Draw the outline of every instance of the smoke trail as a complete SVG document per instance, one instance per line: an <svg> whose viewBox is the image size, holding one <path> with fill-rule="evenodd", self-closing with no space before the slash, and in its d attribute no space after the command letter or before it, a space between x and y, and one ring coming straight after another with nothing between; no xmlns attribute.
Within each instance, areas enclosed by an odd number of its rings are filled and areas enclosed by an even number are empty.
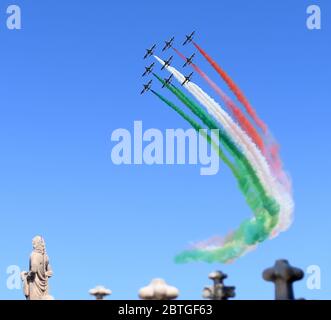
<svg viewBox="0 0 331 320"><path fill-rule="evenodd" d="M242 154L227 135L223 131L213 120L209 121L209 115L201 116L204 112L203 108L200 113L196 111L201 108L188 98L180 90L173 86L167 84L159 77L155 75L156 78L172 92L175 96L188 106L191 111L196 115L200 114L200 118L210 130L217 128L220 134L219 138L220 142L219 145L223 144L226 148L235 158L235 167L226 158L222 158L224 161L230 168L237 180L239 188L244 195L248 204L254 212L255 212L265 207L268 211L276 213L278 210L277 204L275 204L273 200L267 197L265 191L258 180L253 169Z"/></svg>
<svg viewBox="0 0 331 320"><path fill-rule="evenodd" d="M278 191L277 193L280 198L283 192L283 198L287 197L288 209L286 210L290 214L282 213L279 225L276 229L278 233L287 229L292 222L292 216L293 206L290 193L288 189L283 190L284 188L277 182L275 180L265 159L248 136L236 125L228 114L211 98L199 87L191 82L185 85L185 86L195 98L199 100L216 119L225 127L227 131L230 130L230 134L242 148L245 148L245 152L248 156L250 161L254 161L259 178L268 185L270 192L274 189L274 192ZM182 83L185 79L185 77L173 67L168 66L166 69L175 76L178 81ZM155 56L155 57L163 66L164 62L161 59Z"/></svg>
<svg viewBox="0 0 331 320"><path fill-rule="evenodd" d="M221 248L209 250L203 249L205 250L196 249L186 252L176 258L176 262L187 262L193 259L204 260L210 262L215 261L228 262L250 250L254 247L254 243L263 241L269 235L268 225L270 227L275 224L277 218L275 214L277 206L268 212L263 206L260 200L260 206L254 208L257 213L256 217L243 223L237 232L230 235L224 241ZM158 96L165 102L188 121L189 121L196 130L201 128L181 111L163 97L159 95ZM241 172L241 177L245 179L250 175L246 172ZM248 191L247 184L245 188L241 188L244 192ZM238 182L240 187L242 187L239 176ZM232 170L236 177L238 175L235 170ZM269 215L273 212L274 215Z"/></svg>
<svg viewBox="0 0 331 320"><path fill-rule="evenodd" d="M241 168L241 175L235 177L241 178L242 184L243 185L247 184L247 179L249 178L254 186L252 189L256 190L259 196L263 198L267 204L269 201L262 186L256 175L254 170L248 162L247 160L232 140L224 131L223 128L218 125L210 115L205 112L202 108L190 99L179 89L172 85L167 84L164 80L154 73L152 74L169 90L182 102L211 130L214 129L218 129L220 136L220 144L223 144L228 151L234 156L236 160L237 166ZM247 199L247 202L252 204L255 202L251 199ZM257 209L253 205L252 209ZM247 192L248 188L245 189Z"/></svg>
<svg viewBox="0 0 331 320"><path fill-rule="evenodd" d="M219 126L211 116L203 109L198 105L190 99L181 91L172 85L167 85L164 80L159 77L153 73L154 76L164 85L178 97L183 103L187 105L192 112L201 119L206 126L211 129L216 128L220 130L221 143L223 143L226 148L237 160L240 166L246 170L245 174L251 178L254 182L255 188L265 198L267 198L265 191L259 179L256 174L255 170L237 146L224 130L223 128Z"/></svg>
<svg viewBox="0 0 331 320"><path fill-rule="evenodd" d="M251 177L254 181L256 189L262 194L265 195L265 192L259 180L256 175L254 170L237 146L218 123L203 109L198 105L190 99L180 90L174 86L166 84L164 80L154 73L152 74L175 95L176 95L178 99L186 105L195 115L201 119L206 126L210 129L219 129L220 133L221 143L223 143L226 148L237 160L241 167L247 168L246 174Z"/></svg>
<svg viewBox="0 0 331 320"><path fill-rule="evenodd" d="M225 130L240 147L246 150L246 154L251 155L251 153L263 164L264 170L268 173L268 166L265 162L264 157L255 151L256 147L250 140L247 136L233 121L221 107L206 94L197 86L194 83L190 82L183 86L201 103L206 107L208 112L223 126ZM180 72L171 66L167 66L166 69L175 76L175 77L180 83L184 82L185 78ZM270 175L271 174L265 174L261 171L260 166L256 165L255 168L260 179L266 183L272 179ZM156 57L157 60L163 65L165 64L160 58ZM250 162L256 162L254 157L250 157ZM250 146L251 152L246 149Z"/></svg>
<svg viewBox="0 0 331 320"><path fill-rule="evenodd" d="M265 155L265 148L263 140L257 131L254 127L246 117L244 113L239 109L231 99L231 98L227 96L225 92L224 92L218 87L216 83L211 80L198 66L192 62L191 65L196 72L208 83L221 98L229 109L230 109L233 114L235 118L248 135L249 135L262 152ZM175 48L173 48L176 53L184 60L186 61L186 57L178 50Z"/></svg>
<svg viewBox="0 0 331 320"><path fill-rule="evenodd" d="M269 232L273 231L273 235L275 235L281 231L285 230L289 225L291 221L291 215L293 206L291 197L286 194L282 197L281 187L274 179L264 158L251 140L232 120L221 108L218 104L214 101L196 85L190 82L184 86L207 108L207 109L224 127L230 134L235 141L242 147L246 156L253 166L259 178L265 187L269 195L274 197L281 205L280 215L281 221L273 230L269 230ZM175 69L171 67L167 67L167 70L173 74L178 81L183 82L185 77ZM157 57L156 58L161 64L165 63ZM247 226L243 229L247 230Z"/></svg>
<svg viewBox="0 0 331 320"><path fill-rule="evenodd" d="M236 232L228 236L224 242L223 247L214 249L214 247L201 249L193 249L178 256L176 260L178 262L187 262L195 259L202 260L209 262L215 261L228 262L236 258L252 249L256 243L264 241L268 237L278 220L277 212L279 211L279 206L270 198L264 197L257 192L255 186L251 179L247 179L249 177L255 176L254 171L243 170L239 176L238 183L245 196L248 203L254 210L255 217L244 222ZM246 168L251 166L240 158L237 157L242 167L243 162L247 165L243 166ZM170 91L171 89L175 93L173 86L167 86ZM243 177L245 180L245 185L241 184ZM165 82L158 77L159 80L164 84Z"/></svg>
<svg viewBox="0 0 331 320"><path fill-rule="evenodd" d="M285 188L289 193L291 190L291 182L287 174L284 172L282 162L279 153L279 146L274 142L268 129L266 124L259 118L256 112L249 102L240 89L226 72L201 48L197 43L193 42L194 45L198 50L218 73L223 79L227 84L231 90L236 96L238 100L242 103L248 113L259 127L262 129L266 137L267 145L265 152L266 157L271 166L273 172L280 182Z"/></svg>
<svg viewBox="0 0 331 320"><path fill-rule="evenodd" d="M223 143L227 150L237 159L238 163L241 167L245 168L245 174L250 177L254 182L256 190L262 195L266 197L265 191L262 186L260 181L256 174L256 172L243 154L238 148L236 144L233 142L232 138L228 136L226 132L224 132L223 128L218 125L210 115L205 112L202 108L190 99L181 91L172 85L167 85L164 80L163 80L155 74L154 75L155 77L179 98L182 102L188 106L190 110L202 120L204 124L208 126L210 129L214 128L218 128L220 132L221 143Z"/></svg>
<svg viewBox="0 0 331 320"><path fill-rule="evenodd" d="M194 42L193 43L194 45L199 51L219 74L227 84L231 90L236 96L239 101L243 104L246 109L246 110L253 119L258 126L263 130L266 135L268 131L268 129L265 123L260 119L251 105L240 89L234 82L226 72L207 54L199 45Z"/></svg>
<svg viewBox="0 0 331 320"><path fill-rule="evenodd" d="M280 219L279 223L273 232L273 236L276 236L279 232L284 231L291 225L292 221L293 205L293 201L290 193L277 181L275 179L271 172L267 162L256 146L246 134L236 125L228 114L211 98L199 87L190 81L185 86L193 96L205 106L210 114L218 120L238 145L240 145L248 159L252 164L255 169L258 176L262 183L267 186L267 190L274 196L276 200L283 203L282 209L280 213ZM181 83L186 79L179 71L169 65L166 69L175 76L176 79ZM156 59L163 65L164 63L161 59L155 56Z"/></svg>
<svg viewBox="0 0 331 320"><path fill-rule="evenodd" d="M237 176L239 175L238 171L235 167L234 165L227 157L223 152L220 146L221 145L217 145L209 134L205 132L204 128L201 126L189 116L182 110L174 104L168 100L160 94L153 90L150 91L155 95L162 101L166 104L176 112L194 128L198 133L202 135L213 148L219 156L224 162L231 170L234 175Z"/></svg>

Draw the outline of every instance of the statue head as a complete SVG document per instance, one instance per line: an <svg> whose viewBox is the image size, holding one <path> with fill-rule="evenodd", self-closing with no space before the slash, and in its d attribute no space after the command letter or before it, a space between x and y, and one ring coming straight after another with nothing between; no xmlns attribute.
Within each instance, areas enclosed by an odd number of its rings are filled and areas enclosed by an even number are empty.
<svg viewBox="0 0 331 320"><path fill-rule="evenodd" d="M42 236L37 236L33 238L32 243L33 249L37 252L44 254L45 252L45 242Z"/></svg>

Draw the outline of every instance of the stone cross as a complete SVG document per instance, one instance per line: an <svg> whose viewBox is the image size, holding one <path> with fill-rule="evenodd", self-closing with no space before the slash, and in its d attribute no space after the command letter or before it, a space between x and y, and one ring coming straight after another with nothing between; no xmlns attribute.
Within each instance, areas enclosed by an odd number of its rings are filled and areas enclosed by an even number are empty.
<svg viewBox="0 0 331 320"><path fill-rule="evenodd" d="M209 280L210 278L213 282L213 286L205 287L203 291L203 296L205 299L216 300L227 300L231 298L235 297L235 287L233 286L226 286L224 285L224 281L228 276L222 272L221 271L217 271L209 274Z"/></svg>
<svg viewBox="0 0 331 320"><path fill-rule="evenodd" d="M303 279L304 273L301 269L297 268L291 266L287 260L277 260L274 266L271 268L266 269L263 273L264 280L269 281L274 283L275 287L275 300L294 300L293 282Z"/></svg>
<svg viewBox="0 0 331 320"><path fill-rule="evenodd" d="M179 290L176 288L167 284L163 279L153 279L149 285L139 290L139 297L144 300L172 300L177 298L179 294Z"/></svg>

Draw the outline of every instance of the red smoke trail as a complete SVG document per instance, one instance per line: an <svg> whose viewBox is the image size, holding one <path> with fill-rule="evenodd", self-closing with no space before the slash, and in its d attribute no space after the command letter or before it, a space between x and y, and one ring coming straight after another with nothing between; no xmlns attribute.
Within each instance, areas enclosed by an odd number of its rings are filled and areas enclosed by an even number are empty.
<svg viewBox="0 0 331 320"><path fill-rule="evenodd" d="M222 99L228 108L229 108L240 125L251 138L265 156L266 156L264 142L257 131L244 114L226 94L196 65L192 62L191 65L194 69L216 92ZM185 56L175 48L173 48L176 53L184 60L187 60Z"/></svg>
<svg viewBox="0 0 331 320"><path fill-rule="evenodd" d="M193 43L194 45L199 51L206 59L219 74L227 84L232 91L236 96L239 101L243 104L245 108L248 113L259 127L262 129L265 134L267 134L268 130L267 126L266 125L257 115L255 111L239 88L225 71L206 53L199 45L194 42Z"/></svg>
<svg viewBox="0 0 331 320"><path fill-rule="evenodd" d="M291 190L291 184L290 180L285 172L284 172L279 152L279 146L271 137L266 124L260 119L251 105L239 88L225 71L196 43L192 42L197 49L220 75L240 102L242 103L245 108L247 112L252 118L257 125L257 126L261 128L266 137L266 148L260 148L266 157L274 173L279 180L285 187L287 190ZM240 112L245 118L251 126L252 126L246 117ZM251 136L254 141L254 136ZM245 131L250 134L249 131ZM230 100L232 104L234 103ZM259 143L255 142L257 145Z"/></svg>

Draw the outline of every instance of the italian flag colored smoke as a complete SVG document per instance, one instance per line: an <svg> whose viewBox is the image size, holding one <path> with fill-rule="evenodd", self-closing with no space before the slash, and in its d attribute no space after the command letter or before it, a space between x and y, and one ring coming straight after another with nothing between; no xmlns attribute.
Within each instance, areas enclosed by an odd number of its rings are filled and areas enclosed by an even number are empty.
<svg viewBox="0 0 331 320"><path fill-rule="evenodd" d="M193 68L209 85L220 97L231 111L234 117L241 126L254 141L257 146L264 152L265 147L264 142L262 138L246 116L236 105L232 100L219 86L206 75L206 73L201 70L194 62L190 64ZM186 58L180 51L175 48L173 48L176 53L184 60L186 60Z"/></svg>
<svg viewBox="0 0 331 320"><path fill-rule="evenodd" d="M232 101L215 82L196 65L192 65L196 72L212 87L231 113L227 112L222 105L196 84L192 82L187 82L182 86L188 92L186 93L178 87L184 83L185 77L175 67L165 65L164 61L155 55L154 57L178 82L179 86L167 83L157 74L153 74L164 87L168 89L169 93L177 102L171 101L153 89L153 94L185 120L207 140L233 174L238 186L252 212L252 216L241 223L237 229L224 237L208 239L199 243L177 255L175 259L177 263L185 263L195 261L230 263L248 252L256 248L258 244L268 239L272 239L291 226L294 206L291 190L283 180L289 181L281 165L275 166L275 162L280 163L280 159L276 149L273 153L273 157L269 157L270 150L264 143L269 128L259 117L239 88L233 81L202 48L194 44L199 51L223 78L225 82L233 91L238 100L242 104L243 110ZM211 130L217 129L218 134L216 137L207 133ZM245 111L252 117L252 122L245 115ZM183 57L181 53L175 49L178 54ZM180 108L177 103L183 104ZM261 128L262 133L258 133Z"/></svg>
<svg viewBox="0 0 331 320"><path fill-rule="evenodd" d="M267 146L264 150L265 154L273 172L279 180L287 189L291 189L291 184L290 180L285 172L283 171L282 164L279 153L279 146L271 137L271 135L267 126L259 117L257 113L243 93L239 87L233 80L207 52L200 47L197 43L193 42L195 47L221 77L230 89L234 94L238 100L243 106L252 119L256 124L263 132Z"/></svg>

